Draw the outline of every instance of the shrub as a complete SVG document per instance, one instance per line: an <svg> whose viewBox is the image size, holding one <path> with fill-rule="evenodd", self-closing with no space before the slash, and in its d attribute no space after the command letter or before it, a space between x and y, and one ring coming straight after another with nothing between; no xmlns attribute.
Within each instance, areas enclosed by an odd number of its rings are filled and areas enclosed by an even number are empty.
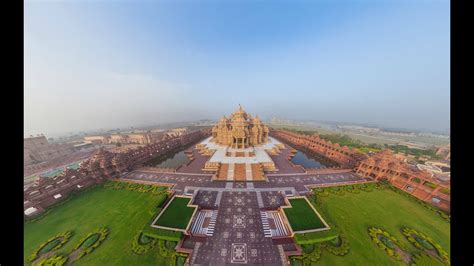
<svg viewBox="0 0 474 266"><path fill-rule="evenodd" d="M349 252L350 248L349 242L346 236L344 236L346 235L341 233L335 240L339 240L337 241L328 241L324 243L322 243L322 245L326 250L334 255L339 256L343 256L347 254Z"/></svg>
<svg viewBox="0 0 474 266"><path fill-rule="evenodd" d="M299 261L297 260L299 260L303 262L303 266L304 265L315 263L320 259L321 255L321 249L320 245L316 244L313 246L313 250L309 253L302 253L302 255L298 256L294 256L290 259L293 260Z"/></svg>
<svg viewBox="0 0 474 266"><path fill-rule="evenodd" d="M431 182L428 181L423 184L423 185L434 189L435 187L436 189L437 185Z"/></svg>
<svg viewBox="0 0 474 266"><path fill-rule="evenodd" d="M139 192L144 193L151 193L157 195L163 194L167 194L166 191L166 187L149 184L144 184L128 182L116 181L107 181L104 185L105 188L109 188L119 190L127 190Z"/></svg>
<svg viewBox="0 0 474 266"><path fill-rule="evenodd" d="M176 258L176 266L184 266L186 261L187 256L179 255L177 255Z"/></svg>
<svg viewBox="0 0 474 266"><path fill-rule="evenodd" d="M142 231L139 231L135 236L132 242L132 251L136 254L141 255L146 253L149 251L154 247L155 247L158 241L157 239L146 236L142 234ZM145 243L141 240L145 239Z"/></svg>
<svg viewBox="0 0 474 266"><path fill-rule="evenodd" d="M397 245L399 249L403 249L402 248L400 244L396 238L387 232L379 228L372 227L368 229L369 235L370 235L372 240L376 245L382 249L384 249L388 255L397 259L397 260L401 260L402 259L399 253L394 251Z"/></svg>
<svg viewBox="0 0 474 266"><path fill-rule="evenodd" d="M42 259L36 263L35 262L35 266L61 266L65 265L67 260L68 260L68 257L64 257L59 255L55 255L50 257Z"/></svg>
<svg viewBox="0 0 474 266"><path fill-rule="evenodd" d="M97 233L93 235L86 239L83 243L81 247L83 248L87 248L91 246L98 240L100 235Z"/></svg>
<svg viewBox="0 0 474 266"><path fill-rule="evenodd" d="M437 243L436 243L429 237L419 232L414 229L406 227L401 230L403 235L407 238L407 240L417 248L421 250L430 250L435 249L440 258L446 263L450 265L450 261L448 253Z"/></svg>
<svg viewBox="0 0 474 266"><path fill-rule="evenodd" d="M165 240L160 239L159 241L158 239L159 254L163 257L171 257L176 255L176 252L173 250L171 250L166 247Z"/></svg>
<svg viewBox="0 0 474 266"><path fill-rule="evenodd" d="M312 244L309 244L305 245L301 245L302 251L307 254L311 253L314 249L314 245Z"/></svg>
<svg viewBox="0 0 474 266"><path fill-rule="evenodd" d="M319 243L331 240L338 237L339 233L334 229L329 230L314 232L299 234L295 234L294 238L295 238L296 243L300 244L301 245L306 245Z"/></svg>
<svg viewBox="0 0 474 266"><path fill-rule="evenodd" d="M99 246L101 245L104 240L108 237L109 231L106 227L103 227L91 233L90 233L80 241L78 245L74 248L73 252L77 250L80 250L76 258L76 260L81 258L86 255L89 254ZM89 238L94 238L95 240L93 243L91 239ZM97 235L98 237L94 236Z"/></svg>

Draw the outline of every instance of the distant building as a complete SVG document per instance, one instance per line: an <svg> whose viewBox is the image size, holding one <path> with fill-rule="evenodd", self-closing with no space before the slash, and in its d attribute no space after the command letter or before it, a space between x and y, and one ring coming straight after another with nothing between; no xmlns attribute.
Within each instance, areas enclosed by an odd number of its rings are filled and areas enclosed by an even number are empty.
<svg viewBox="0 0 474 266"><path fill-rule="evenodd" d="M131 133L115 134L108 134L104 135L88 136L84 137L84 142L88 143L97 144L113 144L117 143L124 144L144 144L142 145L151 144L161 141L160 140L168 133L161 131L156 132L150 131L146 132ZM183 131L178 131L173 133L172 132L172 136L181 136Z"/></svg>
<svg viewBox="0 0 474 266"><path fill-rule="evenodd" d="M172 137L181 136L189 131L188 130L187 128L175 128L177 129L172 129L167 132L166 133L167 136Z"/></svg>
<svg viewBox="0 0 474 266"><path fill-rule="evenodd" d="M404 162L395 156L393 152L387 149L371 156L364 160L359 162L355 169L356 173L365 177L370 177L376 180L386 179L394 186L424 201L434 205L446 211L450 211L450 195L448 191L450 190L450 178L443 173L436 173L438 166L433 164L415 166Z"/></svg>
<svg viewBox="0 0 474 266"><path fill-rule="evenodd" d="M450 145L445 145L447 146L443 146L438 149L436 153L437 155L442 156L444 160L449 161L450 161Z"/></svg>
<svg viewBox="0 0 474 266"><path fill-rule="evenodd" d="M55 159L61 157L66 156L74 152L74 146L71 144L52 144L48 142L47 138L43 135L39 135L35 137L24 138L24 165L28 165L38 163Z"/></svg>

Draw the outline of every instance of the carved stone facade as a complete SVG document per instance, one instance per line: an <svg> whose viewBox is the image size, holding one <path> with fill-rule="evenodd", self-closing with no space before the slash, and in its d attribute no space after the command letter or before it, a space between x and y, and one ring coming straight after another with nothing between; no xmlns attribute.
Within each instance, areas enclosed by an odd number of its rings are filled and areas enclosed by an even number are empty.
<svg viewBox="0 0 474 266"><path fill-rule="evenodd" d="M387 149L372 156L360 162L354 170L356 173L365 177L370 177L376 180L381 180L386 179L394 186L422 200L438 207L446 211L450 211L450 197L449 193L450 183L439 180L435 178L429 173L421 170L404 162L391 151Z"/></svg>
<svg viewBox="0 0 474 266"><path fill-rule="evenodd" d="M268 136L269 130L267 126L263 124L257 115L254 119L250 114L247 114L240 105L239 109L230 116L230 118L223 117L212 129L212 133L213 141L217 143L235 148L245 148L251 146L262 144L268 141Z"/></svg>
<svg viewBox="0 0 474 266"><path fill-rule="evenodd" d="M135 149L122 153L114 153L99 149L93 156L81 163L80 167L76 170L68 169L60 175L53 178L39 178L32 186L25 186L24 191L24 205L25 215L32 216L39 214L47 207L53 204L59 200L68 196L72 191L81 190L91 185L101 183L107 179L117 177L121 174L130 171L151 159L158 156L163 155L170 151L197 141L210 135L210 132L205 130L190 131L180 136L169 137L159 142Z"/></svg>
<svg viewBox="0 0 474 266"><path fill-rule="evenodd" d="M167 136L165 132L144 132L142 133L135 133L117 134L107 135L87 136L83 138L86 143L103 144L113 144L117 143L126 144L150 144L155 143L160 141ZM178 134L174 136L179 136Z"/></svg>

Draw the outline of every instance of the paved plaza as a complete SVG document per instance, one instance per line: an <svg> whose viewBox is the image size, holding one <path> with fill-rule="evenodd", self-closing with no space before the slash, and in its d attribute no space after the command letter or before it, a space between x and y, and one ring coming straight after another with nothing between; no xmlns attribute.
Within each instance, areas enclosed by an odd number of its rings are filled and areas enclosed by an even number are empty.
<svg viewBox="0 0 474 266"><path fill-rule="evenodd" d="M282 222L281 218L276 210L285 203L285 196L303 195L309 192L309 187L316 186L366 182L367 180L351 172L327 174L310 174L302 173L277 175L268 175L268 181L262 182L232 182L212 181L212 176L203 174L169 173L157 173L145 171L135 171L122 177L126 181L137 181L168 185L178 195L184 194L193 196L193 204L198 205L200 210L194 217L192 223L191 235L183 243L183 247L192 250L190 261L191 265L232 265L236 264L257 265L286 265L285 251L294 251L295 246L288 234L288 230Z"/></svg>
<svg viewBox="0 0 474 266"><path fill-rule="evenodd" d="M281 255L277 245L274 245L271 238L264 236L263 228L258 205L257 200L256 192L224 192L219 205L218 216L213 236L208 238L196 251L197 255L193 257L191 264L202 265L222 265L237 264L260 265L282 265Z"/></svg>
<svg viewBox="0 0 474 266"><path fill-rule="evenodd" d="M284 205L286 197L305 195L314 187L359 183L369 181L351 172L338 169L320 174L307 173L303 167L294 165L289 161L291 149L286 145L281 152L264 158L271 158L276 164L278 171L265 173L265 178L260 181L239 180L240 178L219 180L214 178L214 173L206 173L202 170L207 160L213 157L201 155L196 149L192 149L194 159L187 165L180 168L175 172L165 173L147 169L137 170L120 177L125 181L142 182L160 185L166 185L178 195L185 195L194 197L192 203L199 206L198 210L192 219L190 229L183 241L181 247L191 252L189 259L191 265L232 265L236 264L259 265L286 265L287 259L285 252L294 252L296 248L283 214L280 207ZM238 169L227 169L225 164L219 171L239 173ZM251 158L236 153L235 160L247 160ZM214 154L213 158L226 157L219 153Z"/></svg>

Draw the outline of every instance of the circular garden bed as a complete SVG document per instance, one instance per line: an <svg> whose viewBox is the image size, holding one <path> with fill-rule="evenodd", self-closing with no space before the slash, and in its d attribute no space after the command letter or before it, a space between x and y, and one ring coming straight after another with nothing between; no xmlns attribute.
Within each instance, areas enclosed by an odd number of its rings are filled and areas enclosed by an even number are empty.
<svg viewBox="0 0 474 266"><path fill-rule="evenodd" d="M70 263L71 262L77 260L88 254L89 254L98 247L99 247L109 234L109 230L105 227L103 227L94 232L90 233L79 242L79 243L74 249L69 256Z"/></svg>
<svg viewBox="0 0 474 266"><path fill-rule="evenodd" d="M66 243L67 243L72 235L72 231L68 231L61 234L55 236L43 243L38 247L28 259L31 263L32 262L40 258L44 258L44 257L49 255L52 252L59 249L60 248Z"/></svg>
<svg viewBox="0 0 474 266"><path fill-rule="evenodd" d="M402 228L402 234L406 237L409 242L417 248L424 251L428 254L444 262L445 263L450 264L449 254L437 243L435 242L429 237L411 228Z"/></svg>
<svg viewBox="0 0 474 266"><path fill-rule="evenodd" d="M397 260L403 261L408 264L410 261L410 254L403 250L400 246L398 240L389 233L379 228L372 227L368 229L370 235L374 243L376 243L378 247L385 250L388 255L395 258Z"/></svg>

